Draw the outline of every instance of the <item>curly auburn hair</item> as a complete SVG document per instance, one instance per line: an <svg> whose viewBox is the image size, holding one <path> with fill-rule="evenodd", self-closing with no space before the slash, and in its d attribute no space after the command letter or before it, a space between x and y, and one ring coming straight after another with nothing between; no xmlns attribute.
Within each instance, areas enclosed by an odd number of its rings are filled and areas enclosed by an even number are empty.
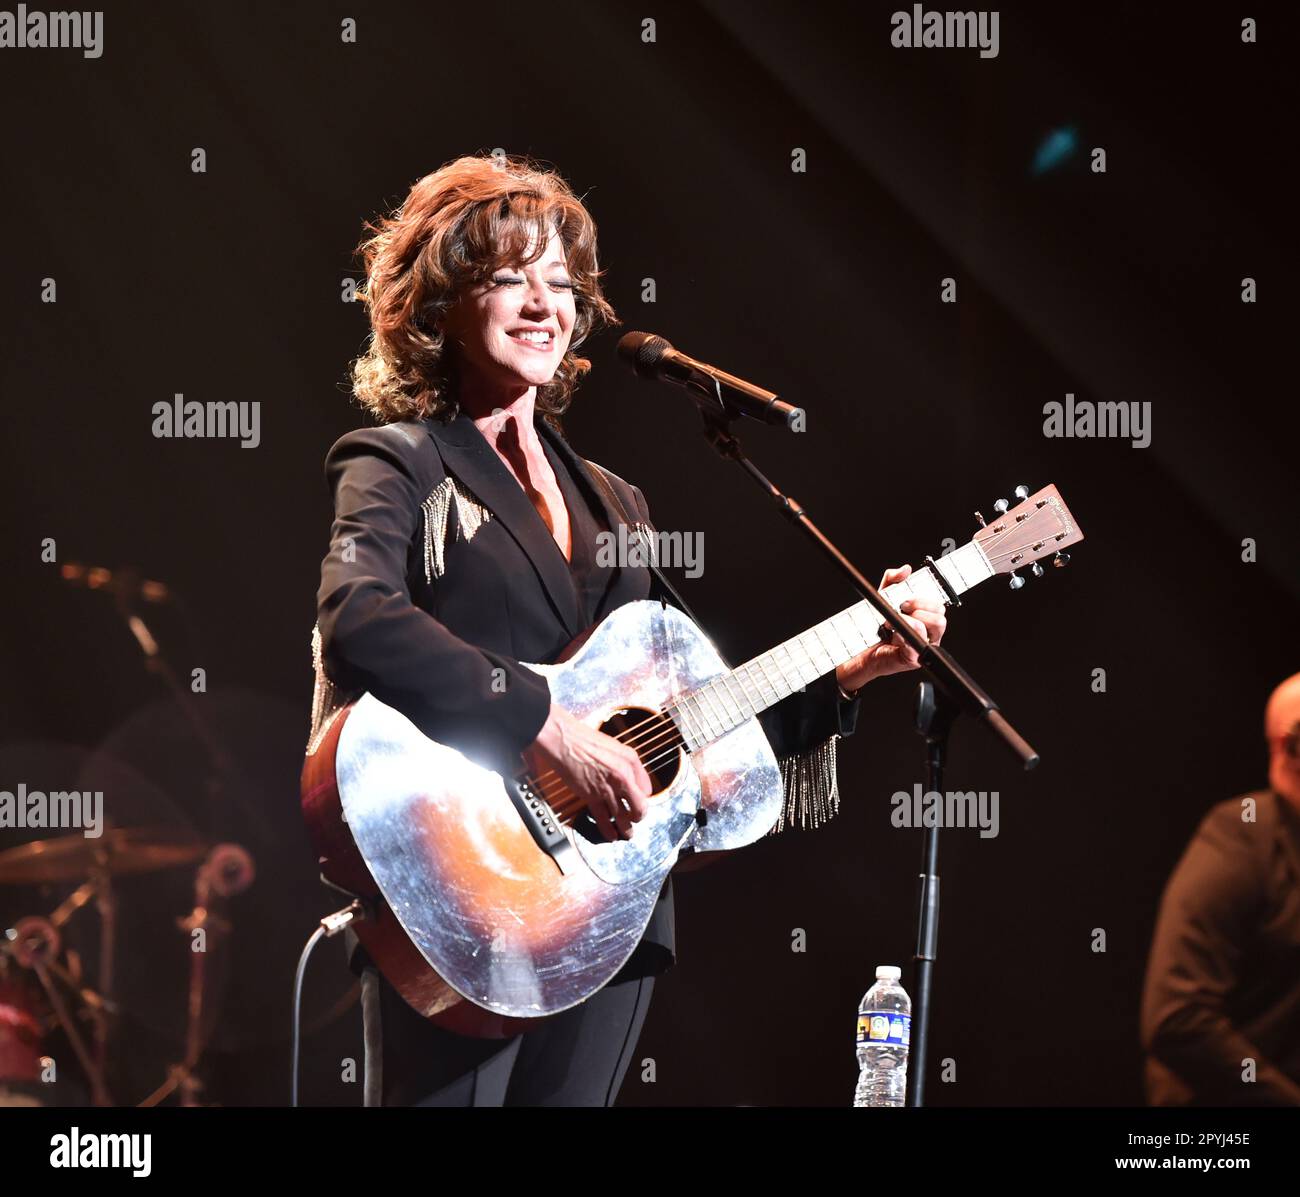
<svg viewBox="0 0 1300 1197"><path fill-rule="evenodd" d="M368 308L371 331L368 350L352 364L353 391L358 401L382 423L429 417L450 420L459 412L454 361L435 322L454 303L464 289L487 280L506 264L533 262L543 254L552 229L561 237L574 290L576 317L571 342L552 380L538 388L535 409L557 429L578 381L592 364L575 353L595 327L620 323L600 287L595 222L564 179L529 158L477 155L460 157L415 182L404 202L390 215L364 225L371 234L358 248L368 281L358 295ZM535 237L536 247L531 257L524 256Z"/></svg>

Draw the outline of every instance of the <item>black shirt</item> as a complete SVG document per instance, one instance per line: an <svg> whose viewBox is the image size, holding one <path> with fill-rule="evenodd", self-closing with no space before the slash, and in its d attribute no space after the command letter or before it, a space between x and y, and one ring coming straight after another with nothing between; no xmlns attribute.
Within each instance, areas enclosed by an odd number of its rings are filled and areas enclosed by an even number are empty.
<svg viewBox="0 0 1300 1197"><path fill-rule="evenodd" d="M1146 1079L1148 1101L1156 1105L1300 1105L1300 811L1274 792L1265 791L1219 803L1206 815L1170 878L1163 897L1150 955L1142 1012L1143 1045L1148 1053ZM1248 1061L1254 1061L1255 1081L1246 1081Z"/></svg>
<svg viewBox="0 0 1300 1197"><path fill-rule="evenodd" d="M610 581L610 572L598 565L601 543L597 538L602 534L608 535L609 531L597 498L589 493L585 483L580 487L571 472L545 436L542 442L569 514L571 541L570 571L578 604L588 626L595 622L601 601Z"/></svg>

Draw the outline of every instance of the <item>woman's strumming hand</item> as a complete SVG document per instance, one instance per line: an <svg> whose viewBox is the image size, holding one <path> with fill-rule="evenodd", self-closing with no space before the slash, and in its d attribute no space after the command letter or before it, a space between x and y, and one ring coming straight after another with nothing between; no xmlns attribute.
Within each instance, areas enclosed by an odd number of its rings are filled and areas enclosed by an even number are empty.
<svg viewBox="0 0 1300 1197"><path fill-rule="evenodd" d="M651 780L636 752L624 743L584 723L556 704L551 704L549 717L533 743L523 755L533 776L552 770L577 795L584 800L601 833L608 840L631 837L634 823L644 817L651 792Z"/></svg>

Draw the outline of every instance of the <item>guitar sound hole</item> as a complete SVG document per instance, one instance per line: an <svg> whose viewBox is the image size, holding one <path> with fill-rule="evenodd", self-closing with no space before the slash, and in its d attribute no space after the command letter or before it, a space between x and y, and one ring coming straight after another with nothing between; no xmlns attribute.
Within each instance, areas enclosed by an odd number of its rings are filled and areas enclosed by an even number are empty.
<svg viewBox="0 0 1300 1197"><path fill-rule="evenodd" d="M680 748L675 746L677 739L675 728L669 720L658 712L640 708L626 708L617 712L600 725L600 730L635 747L652 781L652 798L667 790L679 774L681 764Z"/></svg>
<svg viewBox="0 0 1300 1197"><path fill-rule="evenodd" d="M660 713L642 708L625 708L616 712L599 725L599 730L636 748L651 781L653 799L669 788L678 775L682 765L681 748L676 746L678 738L673 723ZM585 807L572 824L575 831L594 844L607 842Z"/></svg>

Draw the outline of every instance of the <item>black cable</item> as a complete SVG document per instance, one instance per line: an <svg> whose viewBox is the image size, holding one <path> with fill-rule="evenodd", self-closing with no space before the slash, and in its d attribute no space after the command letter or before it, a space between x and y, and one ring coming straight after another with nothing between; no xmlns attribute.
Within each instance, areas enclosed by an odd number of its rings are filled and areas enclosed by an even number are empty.
<svg viewBox="0 0 1300 1197"><path fill-rule="evenodd" d="M300 957L295 976L293 1001L291 1065L291 1107L298 1107L300 1041L301 1021L301 1001L302 987L307 963L311 953L319 941L326 936L326 928L322 925L317 927L308 940Z"/></svg>
<svg viewBox="0 0 1300 1197"><path fill-rule="evenodd" d="M291 1107L298 1107L302 992L306 969L311 954L322 938L338 934L351 923L365 917L365 908L358 898L344 908L323 918L307 941L301 954L295 974L292 1010L291 1088Z"/></svg>

